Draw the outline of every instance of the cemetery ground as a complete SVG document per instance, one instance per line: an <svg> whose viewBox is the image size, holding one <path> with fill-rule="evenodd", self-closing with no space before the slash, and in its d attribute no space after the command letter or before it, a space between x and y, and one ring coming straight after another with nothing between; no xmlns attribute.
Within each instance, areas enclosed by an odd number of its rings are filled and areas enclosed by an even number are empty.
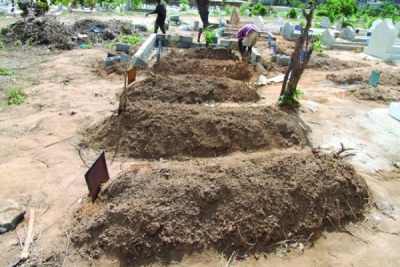
<svg viewBox="0 0 400 267"><path fill-rule="evenodd" d="M102 61L109 49L98 47L60 51L30 46L0 51L0 68L13 70L14 76L0 76L3 103L7 101L7 90L16 86L26 95L25 103L15 106L0 106L0 130L0 204L7 199L17 200L27 208L26 219L13 230L0 236L0 266L9 266L19 255L29 218L29 207L35 207L35 237L27 266L137 266L162 266L166 265L207 266L398 266L398 248L400 244L400 196L399 171L392 163L399 160L400 123L387 114L388 104L400 98L398 68L396 64L383 62L363 54L345 51L326 51L314 54L298 86L304 93L297 111L281 110L275 106L280 90L281 83L258 86L254 85L261 73L269 78L281 75L285 68L269 61L272 52L265 40L260 40L256 46L263 58L262 63L266 70L260 72L255 64L241 62L227 50L196 49L192 50L169 49L157 65L153 58L148 69L138 69L137 80L128 90L129 104L126 111L117 117L118 104L124 81L123 76L114 66L104 70ZM95 203L90 203L84 173L104 149L111 178ZM381 71L381 79L377 88L368 85L369 75L373 69ZM294 43L282 40L278 35L278 46L290 56ZM354 154L340 159L331 151L340 151L341 143L352 150L344 152ZM72 23L83 16L69 14L58 17L64 23ZM135 14L134 18L150 27L155 19ZM100 16L90 15L92 19L106 20L122 18L116 15ZM170 33L197 36L196 32L181 31L176 28ZM9 18L0 20L0 28L12 23L17 19ZM191 26L198 17L183 17Z"/></svg>

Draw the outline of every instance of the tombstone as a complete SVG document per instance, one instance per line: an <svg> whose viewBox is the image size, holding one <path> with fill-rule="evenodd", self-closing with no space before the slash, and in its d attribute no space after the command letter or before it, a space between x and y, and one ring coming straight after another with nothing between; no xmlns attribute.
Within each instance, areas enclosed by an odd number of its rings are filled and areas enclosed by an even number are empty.
<svg viewBox="0 0 400 267"><path fill-rule="evenodd" d="M95 6L96 11L99 12L101 11L101 5L97 3Z"/></svg>
<svg viewBox="0 0 400 267"><path fill-rule="evenodd" d="M331 23L328 17L324 16L323 15L320 25L324 27L329 28L331 27Z"/></svg>
<svg viewBox="0 0 400 267"><path fill-rule="evenodd" d="M398 37L398 33L395 28L391 19L384 19L384 21L378 25L376 27L373 31L370 39L368 47L364 48L364 53L380 58L384 60L400 60L400 48L394 45L395 41Z"/></svg>
<svg viewBox="0 0 400 267"><path fill-rule="evenodd" d="M382 22L382 19L378 19L374 21L371 26L369 30L369 32L372 32L376 27L378 25Z"/></svg>
<svg viewBox="0 0 400 267"><path fill-rule="evenodd" d="M238 13L238 12L237 8L234 8L231 15L230 20L230 24L235 25L239 24L240 20Z"/></svg>
<svg viewBox="0 0 400 267"><path fill-rule="evenodd" d="M126 0L125 5L125 12L127 12L131 10L132 8L131 0Z"/></svg>
<svg viewBox="0 0 400 267"><path fill-rule="evenodd" d="M285 38L287 40L291 40L291 36L293 35L294 29L293 24L291 22L287 22L283 27L282 30L282 34L283 38Z"/></svg>
<svg viewBox="0 0 400 267"><path fill-rule="evenodd" d="M223 18L221 16L219 23L219 28L223 28L225 25Z"/></svg>
<svg viewBox="0 0 400 267"><path fill-rule="evenodd" d="M259 30L263 31L264 26L264 22L261 16L257 16L254 20L254 24Z"/></svg>
<svg viewBox="0 0 400 267"><path fill-rule="evenodd" d="M285 21L280 17L279 17L275 20L274 24L277 25L285 25Z"/></svg>
<svg viewBox="0 0 400 267"><path fill-rule="evenodd" d="M216 6L216 13L219 14L220 12L220 7L218 6Z"/></svg>
<svg viewBox="0 0 400 267"><path fill-rule="evenodd" d="M193 29L196 31L200 30L199 29L199 21L194 21L194 25Z"/></svg>
<svg viewBox="0 0 400 267"><path fill-rule="evenodd" d="M337 22L336 28L334 28L338 31L341 31L342 29L342 23L343 19L339 19Z"/></svg>
<svg viewBox="0 0 400 267"><path fill-rule="evenodd" d="M118 5L115 10L116 13L120 13L120 7Z"/></svg>
<svg viewBox="0 0 400 267"><path fill-rule="evenodd" d="M322 34L322 45L329 49L333 47L335 43L335 36L333 32L329 29L326 29Z"/></svg>
<svg viewBox="0 0 400 267"><path fill-rule="evenodd" d="M352 27L348 26L347 27L343 29L340 35L340 38L346 40L350 41L354 40L355 36L355 33Z"/></svg>
<svg viewBox="0 0 400 267"><path fill-rule="evenodd" d="M58 11L61 11L59 12L63 11L63 5L60 3L58 6Z"/></svg>
<svg viewBox="0 0 400 267"><path fill-rule="evenodd" d="M247 9L245 11L246 16L248 17L250 15L250 11L251 10Z"/></svg>

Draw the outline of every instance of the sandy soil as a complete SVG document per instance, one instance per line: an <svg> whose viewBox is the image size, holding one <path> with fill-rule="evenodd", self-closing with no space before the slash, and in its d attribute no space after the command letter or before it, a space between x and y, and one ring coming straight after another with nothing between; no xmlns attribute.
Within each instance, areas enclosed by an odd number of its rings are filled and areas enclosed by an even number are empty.
<svg viewBox="0 0 400 267"><path fill-rule="evenodd" d="M0 51L0 67L16 71L16 76L1 76L2 100L6 102L6 93L10 88L21 86L28 100L20 106L0 106L0 178L3 185L0 189L0 204L9 198L18 200L28 208L36 207L35 229L36 237L32 253L32 261L63 264L67 266L134 266L138 262L131 256L93 250L87 252L70 244L74 216L85 207L87 191L84 174L101 152L96 148L87 148L82 137L83 132L114 116L118 108L118 99L123 87L123 76L118 74L99 75L98 67L105 54L111 51L101 47L86 50L58 51L29 47L22 49ZM325 51L323 56L315 55L315 61L304 73L299 88L305 92L299 111L286 113L307 134L312 146L325 154L340 148L340 142L354 150L355 155L344 158L365 181L370 192L363 215L345 225L345 231L336 230L326 222L319 236L303 251L289 242L276 244L267 250L265 246L257 247L258 251L237 254L233 249L221 250L211 246L206 249L192 248L191 253L182 253L176 258L164 258L145 264L154 266L179 264L189 266L224 266L231 258L230 265L243 266L399 266L397 248L400 244L400 197L399 171L393 167L393 161L400 161L400 123L387 115L388 102L399 101L399 85L398 67L361 54L341 51ZM132 171L138 173L138 163L143 165L143 171L150 177L167 163L171 173L197 172L196 167L190 168L195 162L188 156L178 159L168 159L168 163L150 161L146 159L132 158L106 150L106 155L111 178L110 185L118 185L119 178ZM220 105L212 108L223 115L225 108L252 109L273 109L280 90L280 84L272 84L257 88L262 99L255 102L238 98L234 103L222 96ZM20 253L16 231L22 237L30 214L26 214L26 220L13 231L0 236L0 266L8 266ZM283 158L289 150L274 147L272 151L263 148L256 152L251 150L232 153L221 158L225 165L234 170L236 161L257 160L270 157L272 152ZM259 41L256 47L266 60L265 64L268 70L263 74L270 77L281 74L284 69L268 62L268 56L272 53L265 41ZM381 82L376 90L366 84L372 68L382 71ZM292 150L307 160L315 157L309 151L311 147L304 145ZM70 23L84 16L70 14L59 17L66 23ZM139 70L138 81L152 79L147 70ZM154 18L146 18L141 14L132 19L151 25ZM15 18L1 18L0 28L17 20ZM121 16L90 16L102 20L121 19ZM232 220L245 220L247 229L253 225L238 213ZM342 171L344 162L340 160L337 166L328 169ZM206 159L197 158L200 165L212 161L213 157ZM189 17L182 20L189 23L199 18ZM215 184L214 188L227 187L223 182ZM194 188L202 184L194 181L188 186ZM156 107L171 109L167 102ZM94 214L99 211L89 208L87 215ZM309 220L309 225L304 225L305 229L312 229L312 224ZM160 182L160 186L166 188L168 183ZM109 206L100 212L108 214ZM146 116L150 116L153 111L150 107ZM211 197L213 192L203 187ZM182 31L194 36L198 33ZM152 227L144 227L150 234ZM184 239L186 233L181 233L180 238ZM254 200L248 195L249 204ZM175 28L172 33L181 32ZM240 235L232 237L241 240ZM250 249L255 247L244 243ZM327 160L324 164L335 162ZM258 163L260 168L265 165Z"/></svg>

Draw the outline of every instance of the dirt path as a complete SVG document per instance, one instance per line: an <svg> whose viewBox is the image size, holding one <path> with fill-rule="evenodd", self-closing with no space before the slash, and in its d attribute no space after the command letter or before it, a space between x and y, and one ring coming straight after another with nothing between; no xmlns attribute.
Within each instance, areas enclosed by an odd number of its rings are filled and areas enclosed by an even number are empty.
<svg viewBox="0 0 400 267"><path fill-rule="evenodd" d="M75 253L72 245L68 247L70 238L67 234L74 213L87 193L84 174L99 154L98 150L85 149L81 136L77 133L111 116L116 112L123 83L121 75L112 74L103 77L94 72L108 50L102 48L85 50L76 50L61 52L50 52L45 49L31 50L27 53L20 50L0 51L0 68L6 68L17 72L16 78L3 77L2 95L5 100L4 87L9 88L15 84L23 86L23 91L27 96L27 102L19 106L0 106L0 174L2 185L0 189L0 204L9 198L17 200L29 207L36 207L35 231L41 235L33 254L45 257L54 255L59 263L65 261L64 266L87 266L92 259L89 252L84 259ZM327 63L319 68L307 69L300 83L300 87L305 93L299 115L289 114L307 133L314 147L320 146L322 151L327 153L340 147L340 143L355 149L355 156L346 159L365 180L369 188L371 198L363 218L346 226L352 234L335 231L329 226L315 242L313 247L300 254L297 247L289 251L282 245L277 245L275 250L266 254L260 249L259 258L253 254L234 261L234 266L379 266L398 266L398 254L396 249L400 244L399 233L400 173L392 167L392 161L399 161L400 145L400 123L387 115L387 99L375 96L375 101L369 101L357 94L359 87L351 85L342 86L329 81L326 76L332 74L332 66ZM360 73L365 81L371 70L377 68L382 71L382 83L375 93L398 90L397 77L386 73L398 73L398 67L374 60L364 59L365 55L347 52L327 51L328 57L353 62L353 66L333 69L333 74L344 77L350 72ZM225 266L232 252L220 259L221 252L212 249L201 252L194 251L191 255L181 254L180 264L191 266ZM231 107L250 108L275 104L280 90L280 84L273 84L259 88L262 99L255 103L222 103L218 108ZM130 169L132 164L149 164L148 160L130 159L106 150L107 159L111 180L115 181L121 171ZM0 265L5 266L20 253L16 232L12 231L0 237ZM118 258L101 253L93 265L100 266L131 266L135 262L130 258ZM231 164L237 158L247 158L246 154L238 152L225 158ZM271 52L261 41L257 47L266 58ZM66 15L59 18L67 23L83 16ZM154 18L134 18L150 26ZM16 19L11 18L0 20L0 28ZM103 21L121 16L92 16ZM268 77L280 74L278 70L264 73ZM22 223L16 229L22 236L24 231ZM262 156L271 152L261 151L253 154ZM185 161L176 161L181 168L186 166ZM139 78L143 80L146 74L139 72ZM187 17L188 23L199 18ZM67 259L64 252L67 246L69 255ZM305 147L301 152L307 154L309 148ZM156 266L162 265L156 261L151 265ZM173 259L168 263L174 265Z"/></svg>

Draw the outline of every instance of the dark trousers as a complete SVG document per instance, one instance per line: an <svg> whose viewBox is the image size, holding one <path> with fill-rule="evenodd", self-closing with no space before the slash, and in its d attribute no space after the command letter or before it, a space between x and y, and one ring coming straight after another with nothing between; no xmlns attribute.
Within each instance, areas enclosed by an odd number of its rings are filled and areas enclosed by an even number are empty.
<svg viewBox="0 0 400 267"><path fill-rule="evenodd" d="M242 56L246 51L246 46L243 46L243 39L238 41L239 51L241 54ZM249 51L246 53L251 53L252 47L253 46L249 46L247 50Z"/></svg>
<svg viewBox="0 0 400 267"><path fill-rule="evenodd" d="M159 27L164 35L165 33L166 35L165 24L163 23L155 22L154 33L157 33L158 29Z"/></svg>

